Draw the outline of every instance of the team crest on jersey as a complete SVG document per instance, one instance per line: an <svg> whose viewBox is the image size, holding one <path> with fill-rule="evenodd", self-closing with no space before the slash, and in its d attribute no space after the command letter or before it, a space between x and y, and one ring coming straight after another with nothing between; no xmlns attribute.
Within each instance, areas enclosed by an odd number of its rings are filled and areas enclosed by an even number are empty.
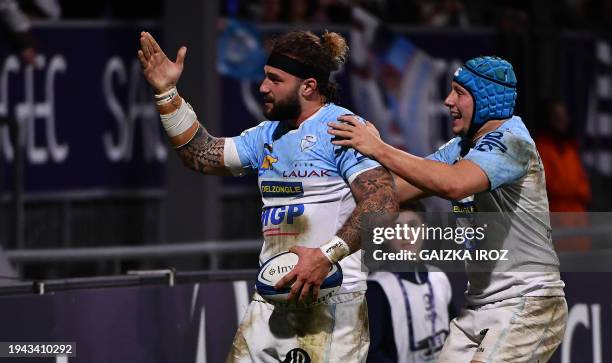
<svg viewBox="0 0 612 363"><path fill-rule="evenodd" d="M263 153L264 151L264 156L262 160L262 162L259 168L259 175L262 175L265 170L269 170L273 169L273 164L277 162L278 162L278 157L275 156L273 152L273 148L271 144L265 143Z"/></svg>
<svg viewBox="0 0 612 363"><path fill-rule="evenodd" d="M317 140L316 136L314 135L308 134L310 135L305 135L300 144L301 151L303 152L313 147Z"/></svg>

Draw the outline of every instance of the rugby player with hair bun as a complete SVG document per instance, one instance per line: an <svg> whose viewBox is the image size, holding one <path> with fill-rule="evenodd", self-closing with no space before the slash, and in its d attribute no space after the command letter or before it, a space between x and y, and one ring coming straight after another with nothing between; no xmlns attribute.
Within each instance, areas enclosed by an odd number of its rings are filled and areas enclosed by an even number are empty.
<svg viewBox="0 0 612 363"><path fill-rule="evenodd" d="M214 137L198 122L195 112L178 93L176 86L183 70L186 48L180 47L175 62L170 61L150 34L142 31L138 55L145 77L153 88L162 123L173 145L187 167L205 174L238 176L256 172L263 203L262 218L263 245L260 256L260 263L286 250L299 254L299 263L275 286L279 288L291 284L290 298L298 300L297 304L274 305L255 294L240 325L227 362L365 362L369 344L367 309L365 301L366 275L362 270L359 256L361 219L365 213L394 214L398 208L393 179L390 173L377 162L348 147L334 146L327 131L327 121L353 112L334 104L337 98L336 84L329 76L345 62L348 48L343 36L327 31L321 37L309 31L295 31L283 35L276 39L264 70L265 76L259 90L263 96L265 116L269 119L233 138ZM338 292L324 299L318 299L320 287L332 264L340 262L345 278Z"/></svg>

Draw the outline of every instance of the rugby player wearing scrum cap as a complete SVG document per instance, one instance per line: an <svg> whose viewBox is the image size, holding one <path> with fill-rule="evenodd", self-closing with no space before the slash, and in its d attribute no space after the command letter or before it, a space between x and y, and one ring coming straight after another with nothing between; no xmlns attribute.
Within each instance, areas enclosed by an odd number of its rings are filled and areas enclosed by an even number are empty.
<svg viewBox="0 0 612 363"><path fill-rule="evenodd" d="M450 334L437 362L543 362L548 360L562 341L567 317L567 306L564 296L564 282L560 279L558 258L553 247L543 166L533 141L521 118L513 115L516 98L516 79L511 63L497 57L478 57L468 61L455 72L450 92L445 101L453 120L452 129L457 136L427 158L421 158L394 148L382 141L373 125L358 123L350 117L339 117L344 123L330 123L330 133L344 139L332 142L337 145L350 146L375 159L395 173L400 201L416 200L433 194L453 201L453 211L462 216L461 221L483 218L483 214L488 214L496 233L488 233L485 239L467 247L470 251L509 247L508 261L465 261L469 283L466 293L467 307L451 324Z"/></svg>
<svg viewBox="0 0 612 363"><path fill-rule="evenodd" d="M159 112L171 143L187 166L204 174L223 175L240 175L257 172L264 206L262 213L262 228L264 242L260 256L260 263L279 253L289 250L299 255L299 264L275 286L282 287L293 281L290 295L300 300L300 304L279 306L269 303L256 294L243 317L227 362L365 362L369 344L367 309L365 302L366 274L361 271L360 259L354 252L360 248L360 217L365 213L394 213L398 209L392 175L378 163L349 148L332 146L325 122L351 112L334 104L336 93L335 83L330 78L330 73L338 69L345 60L347 48L344 38L335 33L325 33L320 37L308 31L289 32L276 40L264 70L265 78L259 87L264 99L264 114L269 119L233 138L212 137L198 121L194 112L175 87L182 72L186 48L180 48L175 63L169 60L149 33L141 33L141 48L138 53L146 78L154 90ZM340 291L325 299L317 299L320 286L332 264L339 261L345 275Z"/></svg>

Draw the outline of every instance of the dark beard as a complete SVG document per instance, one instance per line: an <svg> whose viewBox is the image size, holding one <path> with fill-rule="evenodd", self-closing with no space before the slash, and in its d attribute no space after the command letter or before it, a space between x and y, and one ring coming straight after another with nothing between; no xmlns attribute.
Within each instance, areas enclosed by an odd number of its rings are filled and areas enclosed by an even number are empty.
<svg viewBox="0 0 612 363"><path fill-rule="evenodd" d="M295 92L285 100L281 100L274 102L272 108L268 111L264 110L264 114L269 120L278 121L294 120L298 118L301 113L301 106L298 97L297 92Z"/></svg>

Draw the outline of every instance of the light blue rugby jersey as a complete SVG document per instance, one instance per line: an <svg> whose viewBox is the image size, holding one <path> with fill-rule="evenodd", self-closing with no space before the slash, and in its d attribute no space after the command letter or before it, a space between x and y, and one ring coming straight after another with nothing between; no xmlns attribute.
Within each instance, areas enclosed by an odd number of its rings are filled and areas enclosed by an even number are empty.
<svg viewBox="0 0 612 363"><path fill-rule="evenodd" d="M488 250L498 250L507 249L509 261L488 262L468 261L466 265L469 281L467 294L468 304L478 305L520 296L563 296L564 283L560 279L558 258L552 243L548 203L543 165L532 138L520 117L514 116L496 129L482 136L463 158L460 156L461 148L459 136L453 139L426 158L449 164L453 164L461 159L470 160L480 167L489 179L490 189L459 201L453 201L453 211L464 215L472 213L477 226L486 224L486 240L474 242L473 248Z"/></svg>
<svg viewBox="0 0 612 363"><path fill-rule="evenodd" d="M478 165L487 175L490 182L491 190L495 190L502 185L512 183L525 175L528 171L531 155L535 153L535 144L520 117L514 116L497 129L488 133L479 139L476 144L462 159L470 160ZM456 137L426 158L452 164L460 159L461 137Z"/></svg>
<svg viewBox="0 0 612 363"><path fill-rule="evenodd" d="M258 183L264 205L261 218L264 242L260 256L260 263L279 253L283 252L295 245L311 247L319 247L333 237L355 208L355 202L349 187L354 178L362 172L381 165L350 148L336 146L331 143L332 135L328 134L327 122L336 121L339 116L353 112L333 104L327 104L293 130L289 130L282 121L265 121L233 138L244 171L258 173ZM341 260L344 276L341 292L365 290L365 274L361 270L358 253Z"/></svg>

